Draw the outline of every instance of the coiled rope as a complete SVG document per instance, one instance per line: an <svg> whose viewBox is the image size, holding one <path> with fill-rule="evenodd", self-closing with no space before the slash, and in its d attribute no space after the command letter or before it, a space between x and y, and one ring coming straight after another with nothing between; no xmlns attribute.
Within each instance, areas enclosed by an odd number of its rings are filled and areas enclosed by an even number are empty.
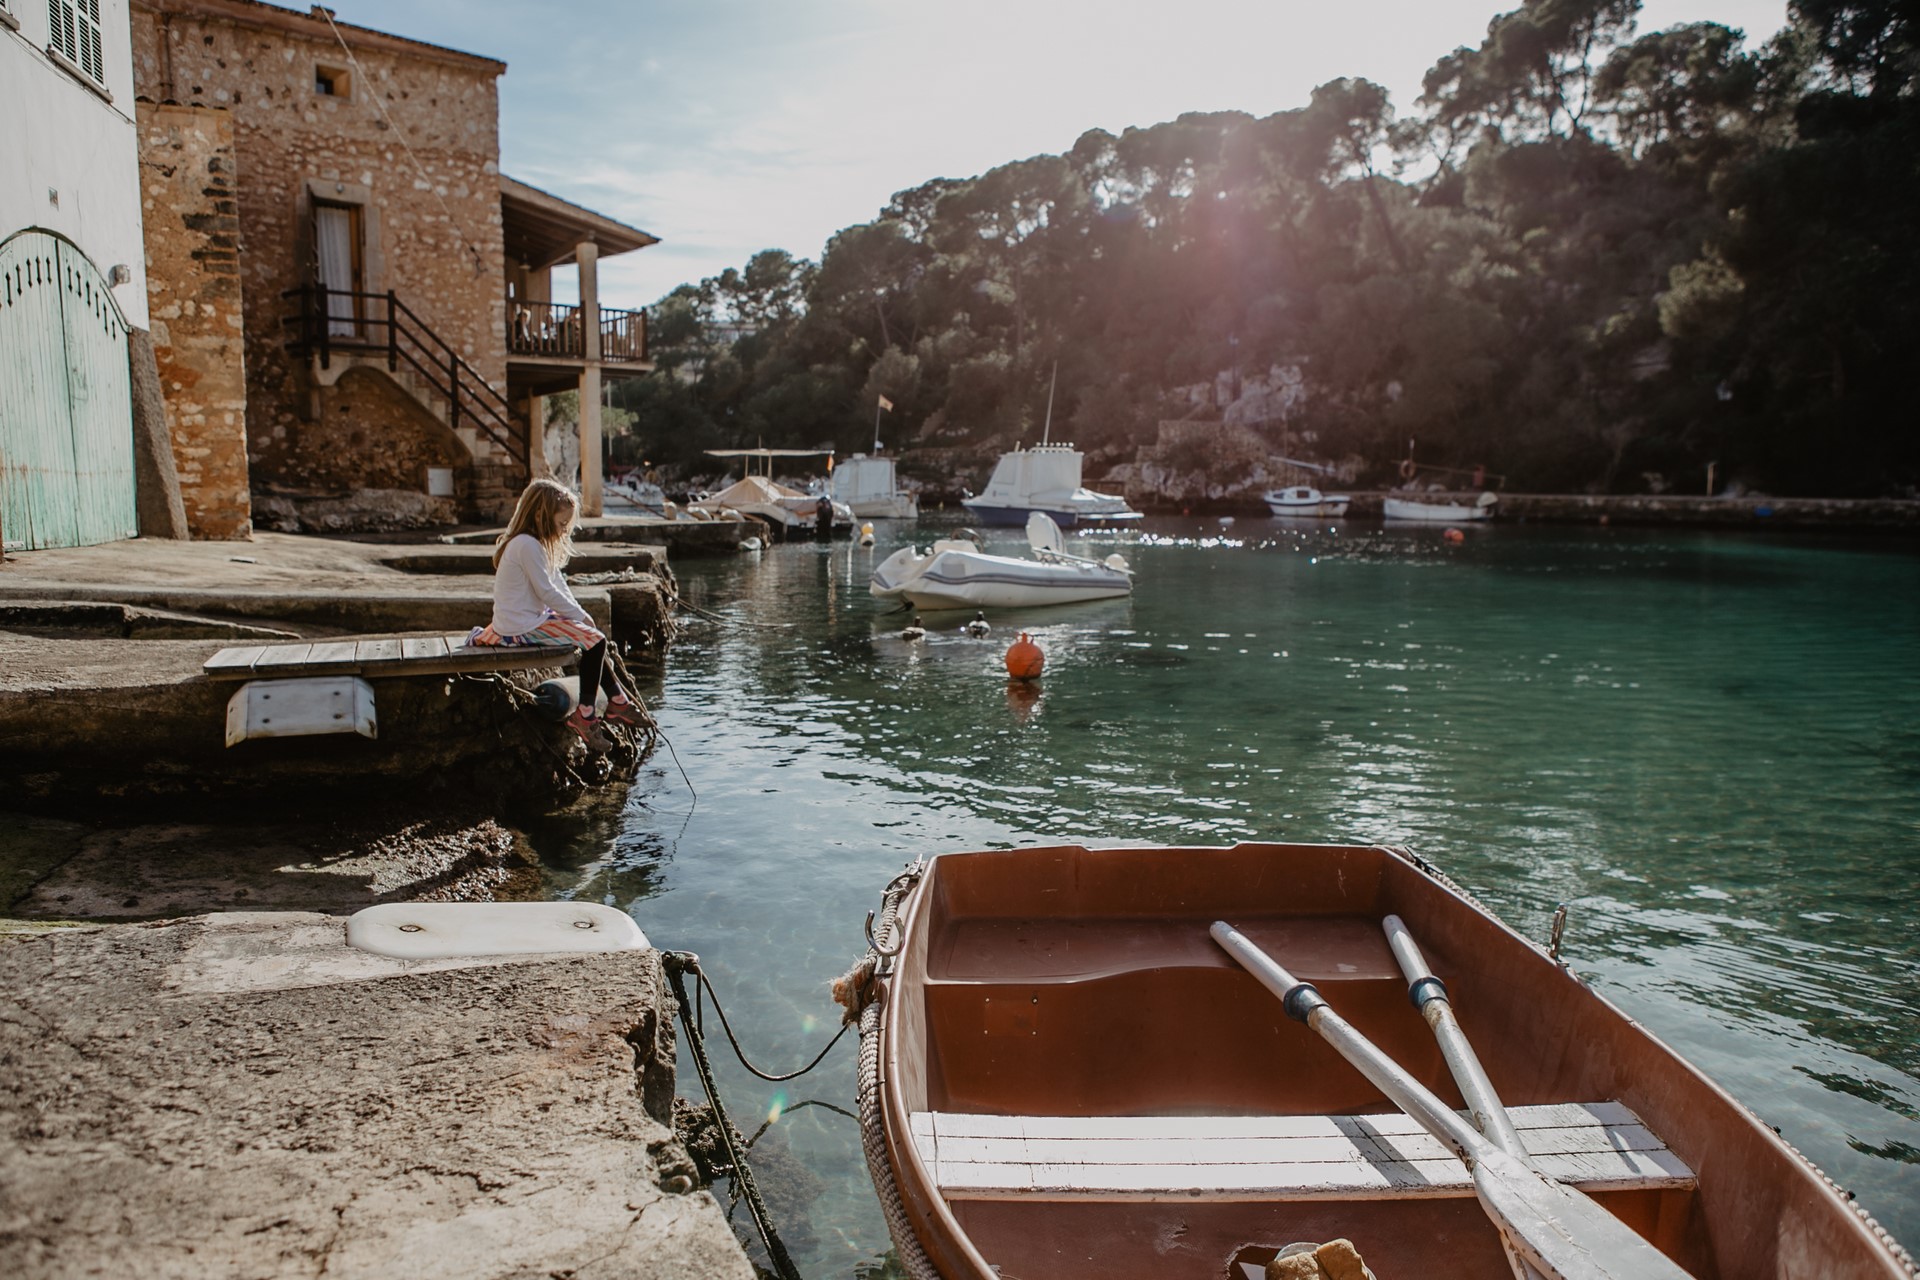
<svg viewBox="0 0 1920 1280"><path fill-rule="evenodd" d="M942 1280L923 1248L909 1218L888 1157L879 1090L881 1007L886 997L892 957L900 947L897 913L900 901L920 882L925 863L915 862L883 889L878 931L869 929L869 948L859 963L835 985L835 998L847 1006L847 1021L857 1020L861 1032L858 1074L858 1107L862 1144L868 1167L899 1261L909 1280Z"/></svg>

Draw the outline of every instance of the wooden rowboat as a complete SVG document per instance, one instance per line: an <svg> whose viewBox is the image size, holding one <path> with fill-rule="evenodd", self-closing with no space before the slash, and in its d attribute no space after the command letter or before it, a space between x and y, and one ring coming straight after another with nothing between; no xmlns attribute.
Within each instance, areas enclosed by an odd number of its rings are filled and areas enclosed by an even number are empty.
<svg viewBox="0 0 1920 1280"><path fill-rule="evenodd" d="M1502 925L1408 853L1374 847L1245 844L1230 848L1044 848L933 857L879 941L895 958L878 1021L878 1111L886 1165L913 1238L895 1241L947 1280L1233 1280L1289 1242L1350 1239L1380 1280L1477 1280L1519 1272L1465 1165L1281 1003L1208 934L1220 920L1320 992L1331 1009L1453 1109L1464 1102L1380 925L1396 914L1424 952L1526 1149L1521 1161L1557 1195L1572 1185L1656 1247L1655 1267L1580 1274L1663 1275L1670 1261L1699 1279L1889 1280L1914 1274L1902 1250L1745 1108L1537 948Z"/></svg>

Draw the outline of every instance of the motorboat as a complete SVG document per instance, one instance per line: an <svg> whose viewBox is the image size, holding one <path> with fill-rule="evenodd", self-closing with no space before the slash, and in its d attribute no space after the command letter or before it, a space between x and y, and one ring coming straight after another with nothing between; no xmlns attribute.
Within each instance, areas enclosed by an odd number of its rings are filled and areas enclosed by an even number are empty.
<svg viewBox="0 0 1920 1280"><path fill-rule="evenodd" d="M893 459L857 453L833 467L830 492L833 499L848 506L857 519L884 518L915 519L919 515L918 496L899 488Z"/></svg>
<svg viewBox="0 0 1920 1280"><path fill-rule="evenodd" d="M758 517L785 530L816 527L820 493L797 490L771 479L772 459L779 457L831 457L830 450L753 449L708 450L709 456L744 459L746 473L742 479L720 491L689 503L688 510L709 518L728 510ZM855 516L846 504L830 501L833 509L831 528L852 530Z"/></svg>
<svg viewBox="0 0 1920 1280"><path fill-rule="evenodd" d="M1036 512L1029 516L1028 533L1031 559L987 554L976 541L960 537L938 540L924 553L911 546L898 550L875 568L870 581L870 593L879 598L899 598L922 610L1058 605L1130 595L1133 576L1124 559L1115 553L1100 561L1065 553L1059 527L1046 515Z"/></svg>
<svg viewBox="0 0 1920 1280"><path fill-rule="evenodd" d="M1268 490L1262 496L1274 517L1310 517L1333 518L1343 517L1351 500L1350 495L1324 495L1318 489L1308 486L1294 486L1289 488Z"/></svg>
<svg viewBox="0 0 1920 1280"><path fill-rule="evenodd" d="M1386 520L1433 523L1452 523L1490 520L1497 509L1498 495L1492 492L1483 492L1472 505L1457 501L1427 501L1390 497L1383 500L1383 516Z"/></svg>
<svg viewBox="0 0 1920 1280"><path fill-rule="evenodd" d="M1293 1243L1349 1241L1375 1276L1448 1280L1516 1276L1899 1279L1912 1276L1904 1251L1765 1123L1541 948L1505 927L1426 861L1404 850L1360 846L1244 843L1233 847L1039 847L936 855L888 885L873 948L882 981L862 1013L861 1111L870 1163L906 1274L972 1280L1019 1276L1069 1280L1242 1280Z"/></svg>
<svg viewBox="0 0 1920 1280"><path fill-rule="evenodd" d="M1016 449L1001 456L983 493L964 499L962 506L982 524L1021 526L1033 512L1043 513L1063 529L1088 524L1139 521L1141 513L1130 508L1123 497L1095 492L1082 486L1083 454L1069 444L1042 444L1029 449Z"/></svg>
<svg viewBox="0 0 1920 1280"><path fill-rule="evenodd" d="M638 478L634 475L607 478L603 486L603 496L652 515L665 515L668 500L664 491L657 483Z"/></svg>

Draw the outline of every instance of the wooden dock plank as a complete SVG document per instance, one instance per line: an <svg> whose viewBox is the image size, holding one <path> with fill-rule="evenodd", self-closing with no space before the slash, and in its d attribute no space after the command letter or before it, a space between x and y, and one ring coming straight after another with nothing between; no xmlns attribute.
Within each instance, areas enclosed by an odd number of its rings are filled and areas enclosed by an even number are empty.
<svg viewBox="0 0 1920 1280"><path fill-rule="evenodd" d="M267 646L256 645L223 648L203 665L203 671L210 676L232 676L249 674L254 663L266 650Z"/></svg>
<svg viewBox="0 0 1920 1280"><path fill-rule="evenodd" d="M578 645L526 646L467 646L465 632L430 636L395 637L225 648L203 664L203 672L210 678L228 680L350 674L373 678L440 675L482 671L565 667L580 653Z"/></svg>
<svg viewBox="0 0 1920 1280"><path fill-rule="evenodd" d="M410 661L417 660L431 661L445 658L448 651L447 638L443 635L425 637L406 637L402 642L404 657Z"/></svg>
<svg viewBox="0 0 1920 1280"><path fill-rule="evenodd" d="M305 663L312 644L269 645L252 666L256 674L267 672L283 674L290 668L299 668Z"/></svg>

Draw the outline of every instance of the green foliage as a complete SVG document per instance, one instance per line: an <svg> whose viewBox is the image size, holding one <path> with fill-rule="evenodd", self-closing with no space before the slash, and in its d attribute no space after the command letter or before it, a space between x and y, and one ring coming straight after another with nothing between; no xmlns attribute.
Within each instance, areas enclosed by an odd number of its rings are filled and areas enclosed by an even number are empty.
<svg viewBox="0 0 1920 1280"><path fill-rule="evenodd" d="M1916 69L1910 6L1893 0L1795 0L1792 27L1762 50L1712 22L1636 35L1639 0L1525 0L1491 20L1483 43L1442 56L1427 77L1418 115L1399 117L1382 88L1360 79L1330 80L1302 108L1261 118L1228 111L1080 138L1067 150L897 192L874 219L834 235L818 265L775 250L662 299L651 316L656 376L617 389L652 457L690 461L715 444L867 448L880 396L895 405L880 427L889 445L1001 446L1038 438L1055 366L1054 435L1118 453L1152 440L1158 419L1222 411L1214 391L1294 368L1307 394L1284 411L1329 456L1362 455L1385 481L1413 437L1425 462L1502 471L1515 486L1586 489L1698 484L1706 469L1773 491L1892 491L1920 480L1920 434L1908 431L1903 355L1915 347Z"/></svg>

